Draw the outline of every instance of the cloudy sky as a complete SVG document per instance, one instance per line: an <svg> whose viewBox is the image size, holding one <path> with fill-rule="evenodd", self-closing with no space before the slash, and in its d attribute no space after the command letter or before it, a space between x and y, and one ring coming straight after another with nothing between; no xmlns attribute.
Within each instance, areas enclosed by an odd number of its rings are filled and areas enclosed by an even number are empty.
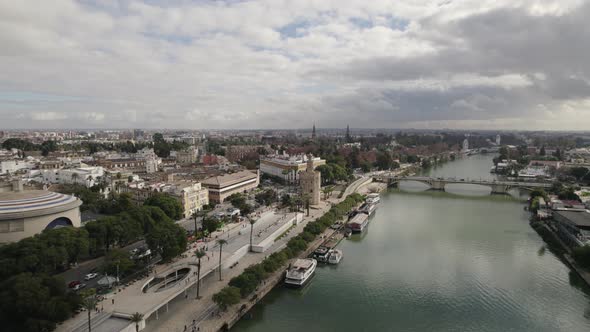
<svg viewBox="0 0 590 332"><path fill-rule="evenodd" d="M306 0L214 1L0 0L0 128L283 128L332 127L429 128L544 129L590 129L590 3L576 0Z"/></svg>

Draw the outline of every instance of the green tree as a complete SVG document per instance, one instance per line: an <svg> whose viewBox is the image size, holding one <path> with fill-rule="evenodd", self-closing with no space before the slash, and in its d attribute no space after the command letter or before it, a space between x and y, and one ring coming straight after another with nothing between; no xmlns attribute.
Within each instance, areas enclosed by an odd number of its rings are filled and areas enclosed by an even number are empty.
<svg viewBox="0 0 590 332"><path fill-rule="evenodd" d="M380 151L377 155L377 159L375 165L379 170L388 170L392 168L394 161L390 153L386 151Z"/></svg>
<svg viewBox="0 0 590 332"><path fill-rule="evenodd" d="M183 211L182 204L175 198L168 194L164 193L157 193L148 198L144 203L144 205L154 206L158 207L170 218L174 220L179 220L182 216Z"/></svg>
<svg viewBox="0 0 590 332"><path fill-rule="evenodd" d="M588 174L590 173L590 169L589 169L585 167L573 167L569 169L569 174L573 176L579 181L581 181L587 178L589 178Z"/></svg>
<svg viewBox="0 0 590 332"><path fill-rule="evenodd" d="M105 273L119 277L120 275L124 275L128 272L134 267L134 263L128 256L127 252L121 249L113 249L106 255L102 267L102 269Z"/></svg>
<svg viewBox="0 0 590 332"><path fill-rule="evenodd" d="M240 289L236 287L232 286L225 287L219 292L213 295L213 300L222 310L226 310L230 306L237 304L240 301L241 297Z"/></svg>
<svg viewBox="0 0 590 332"><path fill-rule="evenodd" d="M186 250L187 243L186 232L183 228L173 223L167 222L157 224L147 235L146 238L148 245L152 252L159 253L164 261L169 261L173 258L178 256Z"/></svg>
<svg viewBox="0 0 590 332"><path fill-rule="evenodd" d="M0 319L3 331L35 332L39 331L48 332L54 330L57 323L66 320L80 304L80 297L74 293L66 293L63 279L51 277L43 274L35 275L31 273L20 273L0 281Z"/></svg>
<svg viewBox="0 0 590 332"><path fill-rule="evenodd" d="M227 241L223 239L219 239L216 241L219 246L219 281L222 281L222 264L221 266L222 258L222 253L223 245L227 244Z"/></svg>
<svg viewBox="0 0 590 332"><path fill-rule="evenodd" d="M196 257L197 261L197 290L196 299L200 299L200 282L201 260L206 254L204 250L203 249L199 249L195 251L194 256Z"/></svg>
<svg viewBox="0 0 590 332"><path fill-rule="evenodd" d="M203 228L210 234L212 233L221 227L221 222L218 220L214 218L210 217L204 217L202 224L203 224Z"/></svg>
<svg viewBox="0 0 590 332"><path fill-rule="evenodd" d="M197 212L193 212L191 215L191 217L194 221L194 231L195 241L196 239L198 230L197 223L197 219L199 218L200 214Z"/></svg>
<svg viewBox="0 0 590 332"><path fill-rule="evenodd" d="M78 182L79 174L77 173L72 173L71 176L72 183L77 184Z"/></svg>
<svg viewBox="0 0 590 332"><path fill-rule="evenodd" d="M535 189L530 192L529 196L531 199L537 197L542 197L546 200L548 196L547 196L546 192L542 189Z"/></svg>

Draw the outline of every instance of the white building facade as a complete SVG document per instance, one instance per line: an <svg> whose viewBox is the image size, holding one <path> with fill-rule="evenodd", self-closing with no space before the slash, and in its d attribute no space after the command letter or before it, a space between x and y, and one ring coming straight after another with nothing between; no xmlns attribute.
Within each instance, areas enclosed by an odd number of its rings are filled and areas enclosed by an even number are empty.
<svg viewBox="0 0 590 332"><path fill-rule="evenodd" d="M300 178L299 173L306 170L308 159L309 157L305 155L299 155L291 156L285 154L281 155L276 155L265 157L261 157L260 162L260 172L271 176L278 177L289 183L298 183ZM311 157L314 168L325 164L326 161L318 157Z"/></svg>
<svg viewBox="0 0 590 332"><path fill-rule="evenodd" d="M46 184L76 184L83 185L89 188L99 183L99 182L105 175L104 168L99 166L97 167L86 167L63 169L32 170L29 174L29 176L32 180Z"/></svg>

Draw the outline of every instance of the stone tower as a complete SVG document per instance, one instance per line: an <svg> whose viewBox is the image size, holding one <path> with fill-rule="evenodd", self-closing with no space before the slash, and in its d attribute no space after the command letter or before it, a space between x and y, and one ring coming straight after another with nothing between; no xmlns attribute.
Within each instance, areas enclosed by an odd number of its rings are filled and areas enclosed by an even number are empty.
<svg viewBox="0 0 590 332"><path fill-rule="evenodd" d="M315 171L314 167L313 156L308 154L307 159L307 169L300 173L300 182L302 190L302 194L309 197L310 201L310 205L318 205L320 202L321 173L319 171Z"/></svg>

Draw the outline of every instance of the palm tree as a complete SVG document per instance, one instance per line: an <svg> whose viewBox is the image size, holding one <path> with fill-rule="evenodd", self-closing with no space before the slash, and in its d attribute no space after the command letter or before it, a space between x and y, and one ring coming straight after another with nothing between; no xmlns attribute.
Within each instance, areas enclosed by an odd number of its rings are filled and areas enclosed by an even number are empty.
<svg viewBox="0 0 590 332"><path fill-rule="evenodd" d="M193 212L191 216L193 218L194 222L194 232L195 240L196 242L197 236L197 220L200 215L199 211L195 211L197 212Z"/></svg>
<svg viewBox="0 0 590 332"><path fill-rule="evenodd" d="M303 194L300 196L301 202L301 206L307 210L307 216L311 215L310 214L310 206L311 196L308 194Z"/></svg>
<svg viewBox="0 0 590 332"><path fill-rule="evenodd" d="M250 251L252 251L253 234L253 227L256 222L256 220L251 218L249 220L251 226L250 237Z"/></svg>
<svg viewBox="0 0 590 332"><path fill-rule="evenodd" d="M77 182L79 175L78 173L72 173L71 176L72 183L75 183L73 184L77 183Z"/></svg>
<svg viewBox="0 0 590 332"><path fill-rule="evenodd" d="M144 315L138 312L134 313L130 318L131 322L135 323L136 331L137 332L139 331L139 324L143 319Z"/></svg>
<svg viewBox="0 0 590 332"><path fill-rule="evenodd" d="M91 332L91 314L93 310L95 310L97 302L98 302L95 296L93 295L92 295L87 297L82 301L82 304L83 308L87 310L88 316L88 331Z"/></svg>
<svg viewBox="0 0 590 332"><path fill-rule="evenodd" d="M331 187L327 186L323 188L322 191L324 195L324 200L328 200L327 199L329 195L330 188Z"/></svg>
<svg viewBox="0 0 590 332"><path fill-rule="evenodd" d="M197 292L196 299L199 299L200 297L200 278L201 262L201 258L205 256L206 254L204 250L203 249L199 249L195 251L194 255L197 259Z"/></svg>
<svg viewBox="0 0 590 332"><path fill-rule="evenodd" d="M219 281L222 281L222 276L221 272L222 268L221 265L222 253L222 249L223 245L229 243L225 240L223 239L219 239L216 241L219 246L220 249L219 254Z"/></svg>

